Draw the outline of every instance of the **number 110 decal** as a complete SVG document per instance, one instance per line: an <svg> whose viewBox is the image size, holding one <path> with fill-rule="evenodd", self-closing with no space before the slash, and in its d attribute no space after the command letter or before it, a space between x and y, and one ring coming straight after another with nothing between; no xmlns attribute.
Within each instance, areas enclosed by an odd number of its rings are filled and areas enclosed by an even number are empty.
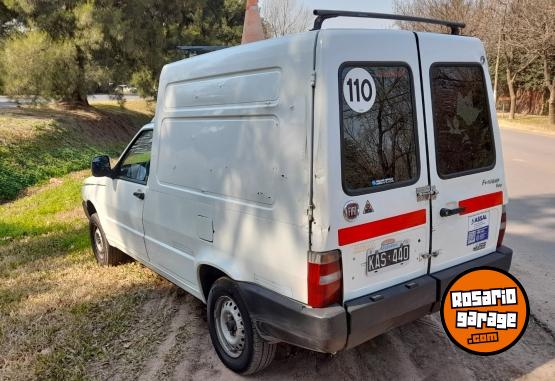
<svg viewBox="0 0 555 381"><path fill-rule="evenodd" d="M352 68L346 75L343 82L343 95L346 102L352 110L358 113L364 113L370 110L370 109L374 103L376 95L375 87L375 83L372 77L368 71L362 68Z"/></svg>

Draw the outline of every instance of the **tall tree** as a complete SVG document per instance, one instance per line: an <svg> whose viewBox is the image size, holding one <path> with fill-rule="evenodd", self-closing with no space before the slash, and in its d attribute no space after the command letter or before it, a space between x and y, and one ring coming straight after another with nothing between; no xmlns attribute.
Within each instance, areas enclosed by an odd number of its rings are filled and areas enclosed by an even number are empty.
<svg viewBox="0 0 555 381"><path fill-rule="evenodd" d="M263 19L263 23L267 37L278 37L290 34L303 32L308 30L313 17L309 9L305 7L297 0L265 0L262 5L261 10L261 15Z"/></svg>
<svg viewBox="0 0 555 381"><path fill-rule="evenodd" d="M555 0L519 0L513 6L518 18L511 29L514 36L512 42L515 47L529 57L537 58L541 63L543 78L543 85L549 94L548 107L549 123L555 125Z"/></svg>
<svg viewBox="0 0 555 381"><path fill-rule="evenodd" d="M520 23L523 9L519 0L506 0L500 7L496 8L498 15L503 7L504 22L506 25L502 30L500 42L500 49L505 61L506 80L509 93L510 101L509 119L514 119L516 110L516 88L515 84L518 76L525 72L534 62L538 57L536 54L526 49L523 43L524 36L520 35ZM501 18L497 17L498 21Z"/></svg>
<svg viewBox="0 0 555 381"><path fill-rule="evenodd" d="M399 14L418 16L454 21L462 21L466 23L465 27L462 34L479 37L486 42L489 42L489 37L490 31L488 25L491 21L491 11L490 2L485 0L394 0L393 4L395 12ZM398 25L404 29L413 29L431 32L444 32L448 29L443 26L421 23L398 22Z"/></svg>
<svg viewBox="0 0 555 381"><path fill-rule="evenodd" d="M15 15L22 25L20 29L24 35L34 30L47 34L49 44L71 46L72 58L66 62L76 74L72 93L69 97L65 91L59 91L58 97L75 102L86 103L86 94L103 82L124 83L131 81L136 84L143 95L155 95L158 75L164 64L182 57L176 49L177 45L213 44L232 45L240 42L244 14L243 0L170 0L162 2L151 0L0 0L5 9ZM34 58L20 51L21 63Z"/></svg>

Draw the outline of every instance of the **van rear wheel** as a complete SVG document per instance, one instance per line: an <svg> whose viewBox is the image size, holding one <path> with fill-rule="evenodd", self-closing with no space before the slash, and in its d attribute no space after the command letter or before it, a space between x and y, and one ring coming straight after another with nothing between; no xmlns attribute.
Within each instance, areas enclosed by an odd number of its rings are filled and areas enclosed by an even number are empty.
<svg viewBox="0 0 555 381"><path fill-rule="evenodd" d="M89 223L89 230L92 248L98 263L103 266L114 266L131 261L130 257L116 248L109 245L97 214L95 213L90 216Z"/></svg>
<svg viewBox="0 0 555 381"><path fill-rule="evenodd" d="M220 278L215 282L210 291L207 303L207 310L210 336L214 347L218 356L225 366L237 373L245 375L256 373L269 366L276 354L276 345L265 341L258 333L234 282L228 278Z"/></svg>

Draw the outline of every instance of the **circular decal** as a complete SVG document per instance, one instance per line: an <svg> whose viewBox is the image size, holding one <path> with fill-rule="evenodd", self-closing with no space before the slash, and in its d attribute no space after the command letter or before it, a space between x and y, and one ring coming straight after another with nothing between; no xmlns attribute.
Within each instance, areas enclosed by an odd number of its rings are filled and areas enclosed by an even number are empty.
<svg viewBox="0 0 555 381"><path fill-rule="evenodd" d="M346 75L343 82L343 91L344 99L351 109L358 113L364 113L370 110L375 101L376 93L375 83L372 77L368 71L362 68L352 68Z"/></svg>
<svg viewBox="0 0 555 381"><path fill-rule="evenodd" d="M486 267L483 267L466 271L454 279L444 293L441 308L441 317L443 326L449 338L462 349L470 353L481 355L491 355L500 353L508 349L516 343L525 332L529 317L529 304L527 296L522 286L514 276L502 270Z"/></svg>
<svg viewBox="0 0 555 381"><path fill-rule="evenodd" d="M350 201L345 204L343 212L344 217L347 221L351 221L357 218L359 214L359 204L353 201Z"/></svg>

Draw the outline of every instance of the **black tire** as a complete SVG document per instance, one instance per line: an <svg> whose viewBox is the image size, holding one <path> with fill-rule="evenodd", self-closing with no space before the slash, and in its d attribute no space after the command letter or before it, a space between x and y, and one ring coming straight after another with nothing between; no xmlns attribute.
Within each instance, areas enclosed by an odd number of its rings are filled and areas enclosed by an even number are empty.
<svg viewBox="0 0 555 381"><path fill-rule="evenodd" d="M90 216L89 223L89 230L92 248L98 263L103 266L114 266L125 263L130 262L130 257L121 251L109 245L97 214L95 213Z"/></svg>
<svg viewBox="0 0 555 381"><path fill-rule="evenodd" d="M218 356L225 366L237 373L247 375L258 372L268 367L274 358L277 346L264 340L255 328L245 304L234 282L228 278L223 277L217 280L211 288L207 303L208 324L211 340ZM222 331L229 329L229 325L225 324L226 328L221 325L219 329L217 325L228 311L235 310L240 322L236 326L237 336L242 335L244 339L242 349L237 349L239 354L230 355L231 350L228 342L222 337ZM244 332L239 334L240 326L244 327ZM219 314L223 309L229 309ZM237 322L237 320L233 320L232 325ZM240 344L235 347L240 348Z"/></svg>

